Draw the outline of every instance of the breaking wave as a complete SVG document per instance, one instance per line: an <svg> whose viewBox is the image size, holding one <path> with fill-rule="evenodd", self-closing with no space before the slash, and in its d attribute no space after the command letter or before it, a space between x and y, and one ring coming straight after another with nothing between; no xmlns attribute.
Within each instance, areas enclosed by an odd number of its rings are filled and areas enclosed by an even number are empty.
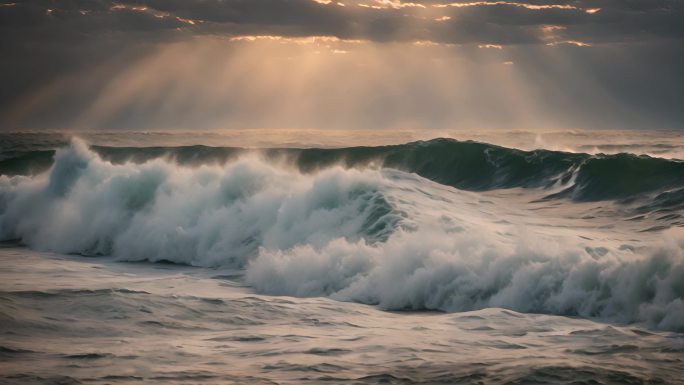
<svg viewBox="0 0 684 385"><path fill-rule="evenodd" d="M570 198L576 201L626 200L670 190L678 190L680 196L684 190L684 161L624 153L609 155L594 155L544 150L525 151L472 141L462 142L450 139L436 139L399 145L330 149L267 149L259 151L263 158L271 160L287 160L306 173L338 165L348 168L369 166L392 168L414 173L436 182L465 190L478 191L515 187L538 188L565 187L561 193L550 194L548 198ZM164 147L109 147L95 146L91 149L104 160L119 164L131 161L140 164L154 159L163 158L188 167L210 164L225 164L253 151L239 148L196 146ZM38 151L16 151L4 155L0 162L0 173L8 175L25 175L38 173L52 167L54 150L43 149ZM677 202L679 209L684 203L680 198Z"/></svg>
<svg viewBox="0 0 684 385"><path fill-rule="evenodd" d="M338 236L353 239L365 238L370 242L385 239L401 216L392 210L381 191L380 172L345 170L336 167L314 175L304 175L295 171L270 165L254 156L248 156L226 166L209 165L196 168L178 167L159 158L142 164L129 163L116 165L103 160L82 142L74 141L71 147L57 152L54 164L48 173L32 177L0 177L0 238L19 239L33 247L61 252L94 255L113 255L129 260L169 261L204 266L228 265L240 267L261 247L285 249L301 243L321 246Z"/></svg>
<svg viewBox="0 0 684 385"><path fill-rule="evenodd" d="M339 300L375 304L387 310L438 310L450 312L477 310L490 307L501 307L521 312L579 316L623 323L642 322L654 328L684 332L684 232L670 234L671 239L657 250L645 255L617 250L583 248L571 244L523 240L507 245L485 236L471 233L459 235L420 231L412 233L398 233L385 243L375 246L338 239L319 249L308 245L301 245L289 250L263 250L247 271L247 281L260 292L298 296L329 296Z"/></svg>
<svg viewBox="0 0 684 385"><path fill-rule="evenodd" d="M568 226L535 232L518 225L505 200L482 202L481 195L470 191L517 187L553 188L561 192L546 198L585 201L631 197L635 194L652 193L650 204L675 210L681 202L684 165L676 161L628 155L594 156L546 151L523 152L479 143L439 140L396 146L331 150L272 150L256 153L237 149L185 148L131 149L91 148L75 139L68 148L57 151L46 172L30 175L0 176L0 239L16 239L36 249L91 255L112 255L122 260L166 261L198 266L244 268L246 282L261 293L303 296L321 296L376 305L392 310L419 309L461 311L500 306L518 311L584 316L616 322L642 322L654 328L684 332L684 237L679 228L662 233L658 241L629 244L606 232L590 241Z"/></svg>

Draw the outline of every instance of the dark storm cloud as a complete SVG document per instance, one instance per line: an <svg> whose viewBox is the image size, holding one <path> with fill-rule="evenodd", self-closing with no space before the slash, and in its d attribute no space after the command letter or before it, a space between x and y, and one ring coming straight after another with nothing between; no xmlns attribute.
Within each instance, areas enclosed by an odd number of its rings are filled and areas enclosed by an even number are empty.
<svg viewBox="0 0 684 385"><path fill-rule="evenodd" d="M682 114L676 105L684 100L682 87L673 86L684 80L676 67L682 63L684 32L684 0L537 0L517 1L417 0L402 2L391 0L318 1L306 0L0 0L0 114L13 111L25 98L57 80L68 78L82 86L81 72L97 70L102 78L111 78L128 63L144 56L160 43L188 41L199 36L231 37L249 35L274 35L287 37L332 36L342 39L357 39L380 43L427 41L447 45L471 46L476 52L478 46L511 49L508 59L526 68L532 78L541 83L559 82L558 88L574 89L570 79L565 86L562 71L549 71L544 68L544 48L550 46L610 90L616 100L629 106L636 105L646 92L649 96L640 108L664 122L681 122ZM40 118L40 125L60 125L54 122L68 122L74 106L93 96L85 92L71 102L64 101ZM536 71L549 74L550 79L534 78ZM10 124L1 115L0 127L7 129ZM597 110L588 115L599 119L601 112ZM83 88L98 89L98 84ZM74 86L74 94L81 88Z"/></svg>
<svg viewBox="0 0 684 385"><path fill-rule="evenodd" d="M428 1L409 3L417 6L401 6L407 3L366 0L341 6L334 2L324 4L310 0L183 0L61 1L33 0L0 5L0 20L3 30L21 31L31 36L41 32L52 38L67 37L74 38L95 34L110 34L115 31L128 32L144 31L161 33L183 29L188 33L252 34L257 35L276 33L286 36L328 35L377 41L424 39L442 42L464 44L484 41L505 44L542 42L537 35L530 33L530 27L553 25L568 27L564 35L586 38L594 42L684 36L684 2L663 0L613 1L530 1L526 2L504 1L446 2ZM447 16L452 19L436 22L435 18Z"/></svg>

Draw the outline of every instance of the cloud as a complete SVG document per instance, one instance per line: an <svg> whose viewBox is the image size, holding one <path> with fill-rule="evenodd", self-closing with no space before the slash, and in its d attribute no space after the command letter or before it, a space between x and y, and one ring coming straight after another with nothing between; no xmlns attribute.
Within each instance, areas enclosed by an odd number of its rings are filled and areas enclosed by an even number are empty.
<svg viewBox="0 0 684 385"><path fill-rule="evenodd" d="M111 98L112 79L127 79L129 88L138 90L130 68L146 70L158 55L168 55L167 60L181 60L184 54L175 50L182 46L186 54L205 55L205 60L225 60L229 63L266 60L283 57L301 61L290 67L310 67L308 71L321 77L320 84L338 84L342 69L327 56L378 69L406 64L403 76L396 70L391 77L379 76L391 84L378 84L376 91L363 86L364 71L353 72L360 80L343 80L358 87L356 99L384 107L407 87L419 90L423 99L433 100L432 107L419 100L402 110L415 113L399 120L417 125L486 124L498 125L513 113L485 119L483 111L495 111L509 97L495 91L507 88L492 77L482 75L478 106L470 106L470 111L460 110L470 102L455 96L463 89L476 90L476 85L456 83L461 75L452 75L438 63L453 61L469 63L467 68L484 73L512 61L519 77L515 82L534 81L541 83L545 96L533 95L541 111L562 116L566 124L621 125L625 119L601 116L606 113L642 116L638 122L653 122L669 127L677 125L683 114L675 104L683 101L682 76L676 68L683 63L684 3L676 0L536 0L520 1L360 0L352 1L276 0L29 0L0 2L0 107L0 128L55 127L93 121L93 116L102 115L104 106L93 109L94 101ZM145 114L119 102L120 111L104 114L110 117L95 125L138 127L155 120L161 126L175 119L172 112L167 119L150 118L171 105L189 108L173 98L167 101L142 104L156 111ZM168 94L168 86L180 94L196 92L209 95L204 88L170 80L147 72L152 79L142 94ZM569 102L563 95L565 89L573 89L579 78L601 86L594 95ZM346 126L383 126L396 119L373 113L362 121L347 118ZM440 74L453 86L452 95L436 86L433 77L418 76L421 70ZM246 124L252 118L236 113L230 116L221 115L222 122ZM325 88L299 87L297 92L312 100L322 99L308 93L326 93ZM286 113L291 125L324 123L312 116L296 121ZM192 116L224 111L193 106ZM223 74L207 83L233 87ZM340 104L349 107L346 113L362 113L363 109L344 100ZM585 106L584 100L602 99L600 106ZM202 65L194 63L191 70L204 71ZM459 110L461 118L444 110ZM253 62L243 68L262 68ZM620 82L613 79L618 76L628 80ZM213 44L215 52L204 51ZM451 103L465 103L455 109ZM326 58L314 60L309 54ZM186 124L199 124L196 118ZM533 74L541 70L542 78Z"/></svg>
<svg viewBox="0 0 684 385"><path fill-rule="evenodd" d="M634 39L641 40L663 37L683 37L684 31L681 21L684 14L684 5L677 1L655 0L641 0L626 2L609 1L533 2L498 1L418 2L403 2L396 0L363 0L358 3L327 2L308 0L162 0L78 1L56 2L44 0L31 0L20 3L4 3L0 8L0 19L4 30L28 32L49 31L59 36L67 34L83 36L124 32L183 30L190 34L312 36L323 35L381 41L429 40L460 44L477 43L483 40L504 44L540 42L523 27L546 25L568 26L566 40L584 40L575 38L590 36L594 42Z"/></svg>

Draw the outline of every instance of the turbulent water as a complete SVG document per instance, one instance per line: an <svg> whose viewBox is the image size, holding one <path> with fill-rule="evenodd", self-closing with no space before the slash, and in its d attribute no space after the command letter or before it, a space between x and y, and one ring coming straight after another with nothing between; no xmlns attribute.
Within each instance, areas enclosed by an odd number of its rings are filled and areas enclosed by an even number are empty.
<svg viewBox="0 0 684 385"><path fill-rule="evenodd" d="M630 153L598 154L509 148L480 142L439 139L384 146L333 148L247 148L192 145L117 147L23 137L4 139L0 167L0 239L10 242L0 252L0 330L3 334L0 380L11 382L266 382L291 383L333 381L381 382L586 383L678 382L684 373L684 161Z"/></svg>

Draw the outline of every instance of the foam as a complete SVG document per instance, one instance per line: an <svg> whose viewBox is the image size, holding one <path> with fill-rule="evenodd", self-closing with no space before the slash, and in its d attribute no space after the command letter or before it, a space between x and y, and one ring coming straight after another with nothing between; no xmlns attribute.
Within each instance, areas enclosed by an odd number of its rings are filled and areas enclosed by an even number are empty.
<svg viewBox="0 0 684 385"><path fill-rule="evenodd" d="M338 239L321 248L303 244L287 251L263 249L247 270L247 280L258 292L299 296L329 296L339 300L375 304L390 310L417 310L428 309L456 312L474 310L490 307L502 307L522 312L576 315L621 323L642 322L653 328L684 331L684 231L669 233L667 242L644 255L631 252L611 250L602 255L568 244L520 240L517 245L509 245L487 237L486 231L476 234L449 234L431 229L431 231L397 232L383 244L369 246L363 241L354 242Z"/></svg>
<svg viewBox="0 0 684 385"><path fill-rule="evenodd" d="M379 172L346 170L334 167L315 175L304 175L292 169L270 165L253 154L225 166L184 167L159 159L141 164L129 163L114 165L99 158L81 141L75 139L69 148L60 150L50 171L35 177L0 177L0 194L4 206L0 218L0 236L4 239L21 238L23 242L38 249L91 255L110 254L126 260L168 261L203 266L229 265L239 267L261 246L286 249L298 244L322 245L337 237L377 239L386 236L398 219L391 211L378 188Z"/></svg>

